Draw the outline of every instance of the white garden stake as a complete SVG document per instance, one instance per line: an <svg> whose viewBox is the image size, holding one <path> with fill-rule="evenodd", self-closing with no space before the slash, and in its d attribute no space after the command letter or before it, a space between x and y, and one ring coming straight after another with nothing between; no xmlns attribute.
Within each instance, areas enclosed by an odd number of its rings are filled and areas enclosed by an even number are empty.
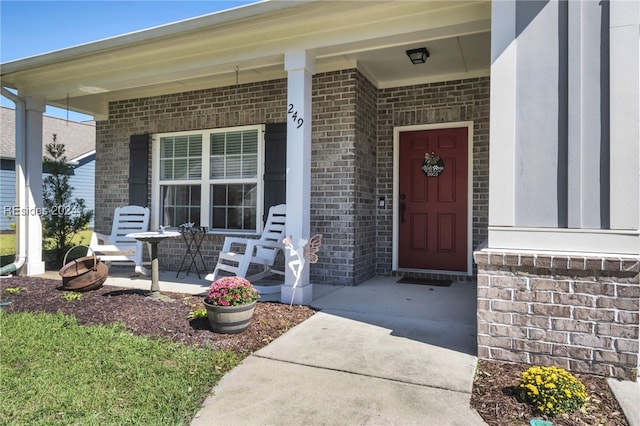
<svg viewBox="0 0 640 426"><path fill-rule="evenodd" d="M296 248L293 247L291 240L291 236L287 236L283 241L285 248L290 250L290 255L296 258L287 264L290 267L295 278L290 305L290 308L292 306L296 288L302 275L302 271L306 262L313 263L317 263L318 259L317 253L319 250L321 243L322 234L316 234L308 240L304 239L300 239Z"/></svg>

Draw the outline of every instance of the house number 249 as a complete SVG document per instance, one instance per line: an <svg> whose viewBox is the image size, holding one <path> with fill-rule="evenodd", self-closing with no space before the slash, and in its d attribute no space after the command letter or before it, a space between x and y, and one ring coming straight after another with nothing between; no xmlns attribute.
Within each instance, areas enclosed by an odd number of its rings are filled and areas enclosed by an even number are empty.
<svg viewBox="0 0 640 426"><path fill-rule="evenodd" d="M298 130L301 126L302 126L304 121L302 117L298 117L298 111L294 110L294 105L289 103L289 107L287 112L291 115L292 119L297 125Z"/></svg>

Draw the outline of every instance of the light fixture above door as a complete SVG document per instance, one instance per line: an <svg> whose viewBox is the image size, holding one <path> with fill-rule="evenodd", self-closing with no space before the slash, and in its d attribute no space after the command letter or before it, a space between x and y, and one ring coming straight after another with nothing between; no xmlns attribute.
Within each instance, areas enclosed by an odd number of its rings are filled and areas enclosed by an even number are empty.
<svg viewBox="0 0 640 426"><path fill-rule="evenodd" d="M405 51L413 64L420 64L425 63L427 59L430 55L428 50L424 47L413 49Z"/></svg>

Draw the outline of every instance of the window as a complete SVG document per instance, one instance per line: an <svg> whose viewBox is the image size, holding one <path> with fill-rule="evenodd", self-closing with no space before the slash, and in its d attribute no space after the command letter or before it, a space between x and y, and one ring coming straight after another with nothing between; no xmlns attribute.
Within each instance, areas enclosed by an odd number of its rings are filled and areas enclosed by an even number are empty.
<svg viewBox="0 0 640 426"><path fill-rule="evenodd" d="M197 131L155 135L153 139L154 165L154 206L158 207L158 225L174 227L190 222L197 226L207 226L214 232L260 233L262 220L262 188L264 140L264 126L249 126L240 128Z"/></svg>
<svg viewBox="0 0 640 426"><path fill-rule="evenodd" d="M236 131L224 133L215 133L210 135L210 172L213 214L212 229L217 230L229 229L248 230L256 230L256 224L258 161L258 131Z"/></svg>

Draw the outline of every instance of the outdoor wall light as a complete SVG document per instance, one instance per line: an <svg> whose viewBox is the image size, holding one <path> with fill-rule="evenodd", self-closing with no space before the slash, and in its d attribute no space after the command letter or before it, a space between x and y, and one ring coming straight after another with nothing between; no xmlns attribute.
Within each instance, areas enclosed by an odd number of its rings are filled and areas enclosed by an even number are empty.
<svg viewBox="0 0 640 426"><path fill-rule="evenodd" d="M430 55L428 50L425 47L421 47L423 48L420 48L408 50L406 52L408 56L413 64L420 64L425 63L427 59Z"/></svg>

